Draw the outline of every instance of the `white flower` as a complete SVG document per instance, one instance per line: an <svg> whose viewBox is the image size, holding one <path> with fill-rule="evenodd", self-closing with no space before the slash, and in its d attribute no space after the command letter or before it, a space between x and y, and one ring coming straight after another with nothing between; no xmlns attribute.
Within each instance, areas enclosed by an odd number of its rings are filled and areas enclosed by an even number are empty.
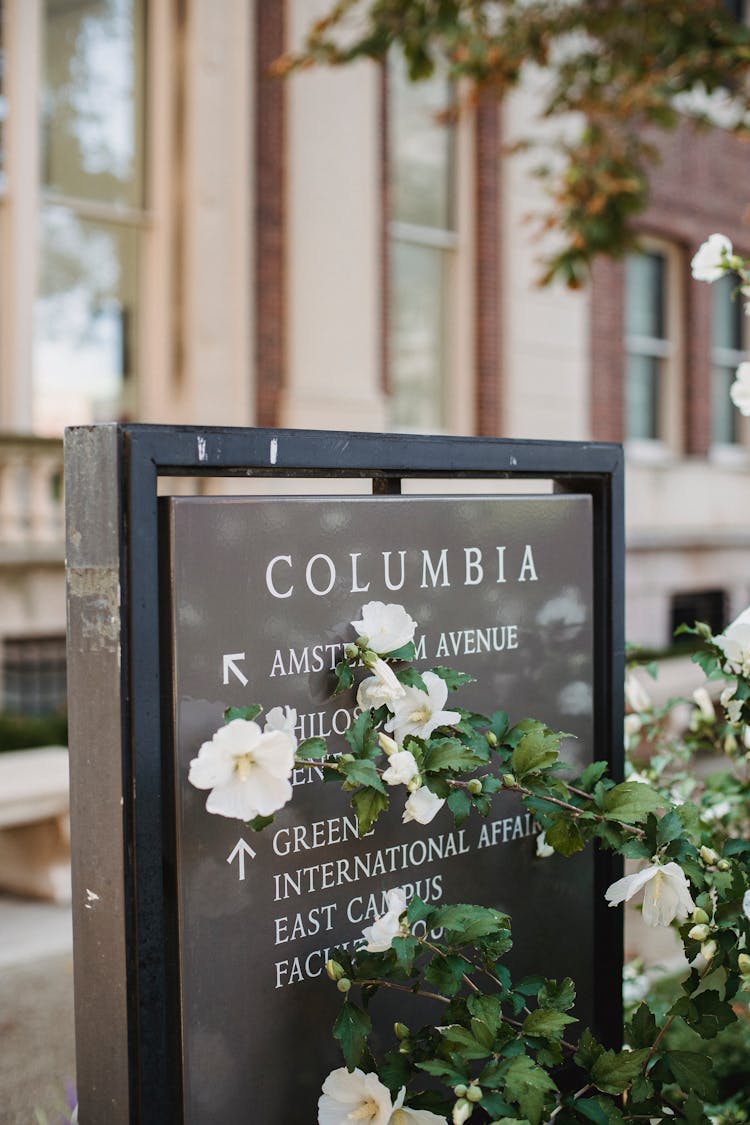
<svg viewBox="0 0 750 1125"><path fill-rule="evenodd" d="M358 1122L362 1125L389 1125L393 1108L390 1092L373 1072L366 1074L358 1068L350 1073L346 1068L339 1068L328 1075L323 1084L323 1092L318 1102L318 1125L349 1125L353 1122Z"/></svg>
<svg viewBox="0 0 750 1125"><path fill-rule="evenodd" d="M726 271L725 261L732 255L732 243L724 234L714 233L701 245L691 261L692 275L694 279L711 283L719 279Z"/></svg>
<svg viewBox="0 0 750 1125"><path fill-rule="evenodd" d="M555 851L555 849L546 843L546 834L543 830L536 838L536 853L539 858L547 858L553 855Z"/></svg>
<svg viewBox="0 0 750 1125"><path fill-rule="evenodd" d="M279 706L272 709L268 712L264 726L264 733L268 733L272 731L281 731L289 735L294 742L295 750L297 746L296 730L297 720L297 713L296 709L286 706L283 708Z"/></svg>
<svg viewBox="0 0 750 1125"><path fill-rule="evenodd" d="M295 741L287 732L279 730L262 731L256 722L236 719L217 730L210 741L202 743L197 756L190 763L189 782L199 789L212 789L205 806L208 812L242 820L271 815L286 804L292 797L291 774L294 765Z"/></svg>
<svg viewBox="0 0 750 1125"><path fill-rule="evenodd" d="M402 750L391 754L389 760L389 765L382 775L383 780L390 786L401 784L408 785L414 778L419 776L419 770L416 760L411 752Z"/></svg>
<svg viewBox="0 0 750 1125"><path fill-rule="evenodd" d="M745 361L740 364L736 370L735 381L731 386L729 392L731 401L738 409L743 416L750 416L750 362Z"/></svg>
<svg viewBox="0 0 750 1125"><path fill-rule="evenodd" d="M445 681L434 673L427 671L422 676L427 691L423 692L418 687L406 687L402 698L398 700L392 708L393 716L385 725L386 731L393 733L399 743L403 743L405 736L409 734L425 739L429 737L437 727L457 723L460 719L459 712L442 710L447 699L448 689Z"/></svg>
<svg viewBox="0 0 750 1125"><path fill-rule="evenodd" d="M702 718L709 721L715 720L715 710L710 696L705 687L700 686L693 691L692 696L693 700L700 712Z"/></svg>
<svg viewBox="0 0 750 1125"><path fill-rule="evenodd" d="M723 634L714 638L714 642L724 655L726 662L726 670L736 675L750 676L750 607L748 607L727 627Z"/></svg>
<svg viewBox="0 0 750 1125"><path fill-rule="evenodd" d="M737 689L737 681L729 683L724 689L720 696L720 702L722 706L726 710L729 720L734 723L739 722L742 710L742 702L734 698L735 693Z"/></svg>
<svg viewBox="0 0 750 1125"><path fill-rule="evenodd" d="M611 907L628 900L644 887L643 912L644 921L651 926L667 926L676 918L682 922L695 908L685 874L677 863L671 862L664 865L652 864L636 874L628 875L612 884L604 894Z"/></svg>
<svg viewBox="0 0 750 1125"><path fill-rule="evenodd" d="M439 798L426 786L422 786L410 795L405 804L405 809L402 819L402 823L407 823L414 820L422 824L429 824L442 807L445 802L443 798Z"/></svg>
<svg viewBox="0 0 750 1125"><path fill-rule="evenodd" d="M750 890L745 892L743 897L742 906L743 911L747 918L750 919Z"/></svg>
<svg viewBox="0 0 750 1125"><path fill-rule="evenodd" d="M400 888L394 888L386 893L386 900L387 908L386 913L377 918L373 924L363 930L363 935L367 941L366 948L368 952L384 952L391 948L392 940L403 932L400 919L407 906L405 892Z"/></svg>
<svg viewBox="0 0 750 1125"><path fill-rule="evenodd" d="M413 640L416 623L400 604L388 604L378 601L372 601L363 606L361 620L352 622L352 626L360 636L366 637L371 650L381 655L396 651Z"/></svg>
<svg viewBox="0 0 750 1125"><path fill-rule="evenodd" d="M348 1125L352 1122L358 1122L362 1125L445 1125L445 1118L426 1110L419 1110L403 1106L406 1087L401 1088L395 1102L392 1103L390 1093L374 1073L365 1074L358 1068L350 1073L343 1067L330 1073L323 1085L323 1093L318 1103L318 1125Z"/></svg>
<svg viewBox="0 0 750 1125"><path fill-rule="evenodd" d="M642 682L634 672L630 671L626 674L625 685L625 699L631 711L638 712L649 710L652 706L652 701Z"/></svg>
<svg viewBox="0 0 750 1125"><path fill-rule="evenodd" d="M406 695L406 689L398 680L390 666L383 659L377 658L370 667L373 675L363 680L359 687L357 695L357 702L362 710L376 709L385 704L393 711L392 704Z"/></svg>

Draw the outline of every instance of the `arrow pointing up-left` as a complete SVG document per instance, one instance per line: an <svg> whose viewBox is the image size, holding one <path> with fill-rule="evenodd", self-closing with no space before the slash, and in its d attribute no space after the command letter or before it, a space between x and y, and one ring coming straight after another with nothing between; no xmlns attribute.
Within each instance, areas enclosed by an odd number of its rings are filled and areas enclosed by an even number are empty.
<svg viewBox="0 0 750 1125"><path fill-rule="evenodd" d="M241 669L237 667L235 661L246 659L246 655L243 651L243 653L223 654L223 684L228 685L230 672L233 673L243 686L247 686L248 680Z"/></svg>
<svg viewBox="0 0 750 1125"><path fill-rule="evenodd" d="M237 857L239 872L239 881L245 880L245 856L249 854L250 858L256 858L256 853L246 842L244 838L240 838L237 844L231 853L227 858L227 863L232 863Z"/></svg>

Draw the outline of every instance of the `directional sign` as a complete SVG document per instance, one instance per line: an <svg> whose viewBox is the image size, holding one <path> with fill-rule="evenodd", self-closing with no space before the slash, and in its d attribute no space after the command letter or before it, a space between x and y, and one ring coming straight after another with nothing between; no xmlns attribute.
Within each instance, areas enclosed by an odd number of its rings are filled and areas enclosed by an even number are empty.
<svg viewBox="0 0 750 1125"><path fill-rule="evenodd" d="M235 662L239 660L245 661L247 654L243 653L223 654L223 684L227 685L229 681L230 672L236 676L243 686L247 686L248 680L240 668L238 668Z"/></svg>
<svg viewBox="0 0 750 1125"><path fill-rule="evenodd" d="M232 863L237 857L239 870L239 881L245 880L245 856L248 855L254 859L257 853L251 848L243 838L240 838L237 844L231 853L227 858L227 863Z"/></svg>

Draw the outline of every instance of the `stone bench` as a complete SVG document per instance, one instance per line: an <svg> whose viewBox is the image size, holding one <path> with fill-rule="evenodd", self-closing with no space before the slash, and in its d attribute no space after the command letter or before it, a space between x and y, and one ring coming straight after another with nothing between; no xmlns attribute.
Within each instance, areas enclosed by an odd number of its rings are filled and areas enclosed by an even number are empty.
<svg viewBox="0 0 750 1125"><path fill-rule="evenodd" d="M40 749L0 752L0 891L60 902L69 902L71 898L68 763L68 751L60 746Z"/></svg>

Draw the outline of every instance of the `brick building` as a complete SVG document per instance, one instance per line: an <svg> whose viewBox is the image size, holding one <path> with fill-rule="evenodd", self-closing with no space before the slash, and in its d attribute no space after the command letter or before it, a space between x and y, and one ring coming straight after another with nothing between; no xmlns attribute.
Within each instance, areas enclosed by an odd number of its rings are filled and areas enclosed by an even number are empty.
<svg viewBox="0 0 750 1125"><path fill-rule="evenodd" d="M619 263L601 262L585 292L535 288L537 250L523 216L544 203L529 170L539 155L506 158L500 147L530 129L536 101L531 83L501 109L487 102L449 128L434 119L451 94L442 78L410 87L397 64L383 69L364 63L336 72L305 72L284 83L268 77L267 67L325 5L312 0L0 0L0 701L27 710L55 704L65 683L60 643L64 630L59 441L63 426L121 418L150 422L316 427L625 441L628 460L628 633L631 640L664 648L677 621L699 615L719 627L750 600L750 446L746 424L728 405L727 388L745 345L746 321L723 285L698 285L690 279L689 260L702 239L719 229L750 255L750 232L743 222L750 151L719 128L695 134L688 124L663 140L648 213L643 217L644 252Z"/></svg>

